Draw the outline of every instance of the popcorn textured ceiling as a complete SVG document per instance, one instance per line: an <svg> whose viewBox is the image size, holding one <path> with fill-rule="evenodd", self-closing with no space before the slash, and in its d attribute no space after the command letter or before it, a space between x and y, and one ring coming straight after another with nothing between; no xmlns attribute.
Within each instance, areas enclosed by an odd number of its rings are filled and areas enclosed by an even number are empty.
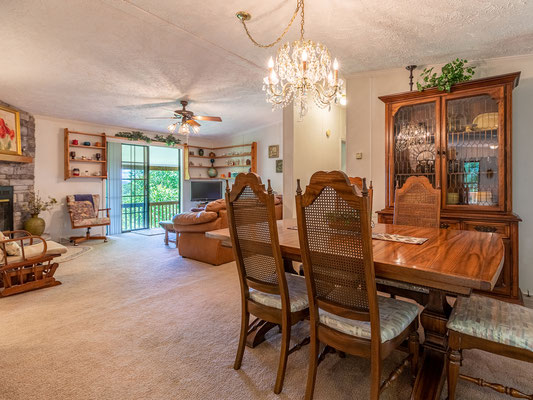
<svg viewBox="0 0 533 400"><path fill-rule="evenodd" d="M280 34L295 9L296 0L250 1L241 0L211 1L185 0L1 0L0 30L3 60L0 75L0 96L2 100L36 114L163 132L168 124L165 120L146 120L151 116L165 116L178 107L180 99L190 99L189 108L197 114L222 116L223 123L202 122L201 136L214 137L241 132L279 121L282 113L272 111L261 90L267 59L276 49L263 49L252 46L235 15L235 11L246 10L253 15L248 27L260 42L269 42ZM456 57L465 57L470 60L533 53L533 1L475 0L466 1L436 0L415 1L410 0L306 0L306 37L324 43L341 62L341 73L346 76L360 71L399 67L414 63L419 65L447 62ZM298 39L298 27L293 27L283 41Z"/></svg>

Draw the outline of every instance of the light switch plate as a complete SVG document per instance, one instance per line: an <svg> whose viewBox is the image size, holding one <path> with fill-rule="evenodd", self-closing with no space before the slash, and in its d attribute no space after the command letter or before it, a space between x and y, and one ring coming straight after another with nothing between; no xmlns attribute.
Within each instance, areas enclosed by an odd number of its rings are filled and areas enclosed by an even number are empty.
<svg viewBox="0 0 533 400"><path fill-rule="evenodd" d="M363 153L359 152L355 154L356 159L362 159L363 157Z"/></svg>

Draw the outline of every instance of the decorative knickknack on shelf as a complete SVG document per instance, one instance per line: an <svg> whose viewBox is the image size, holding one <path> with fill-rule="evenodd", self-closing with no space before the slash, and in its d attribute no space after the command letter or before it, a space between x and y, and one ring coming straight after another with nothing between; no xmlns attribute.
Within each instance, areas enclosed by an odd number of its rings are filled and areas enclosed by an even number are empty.
<svg viewBox="0 0 533 400"><path fill-rule="evenodd" d="M218 173L217 169L214 166L215 159L210 159L211 165L211 166L207 171L207 173L210 178L214 178L217 177Z"/></svg>
<svg viewBox="0 0 533 400"><path fill-rule="evenodd" d="M48 201L44 201L39 195L39 194L31 191L30 198L28 204L25 208L25 211L27 211L33 216L24 222L24 229L34 235L38 236L42 235L45 229L45 223L44 219L40 218L39 215L41 212L49 210L54 207L57 203L56 199L49 196Z"/></svg>

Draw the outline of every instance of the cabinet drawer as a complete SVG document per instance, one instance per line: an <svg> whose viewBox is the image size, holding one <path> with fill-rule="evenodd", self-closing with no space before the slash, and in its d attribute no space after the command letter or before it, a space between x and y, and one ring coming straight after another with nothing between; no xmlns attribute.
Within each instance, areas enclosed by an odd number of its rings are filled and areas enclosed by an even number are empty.
<svg viewBox="0 0 533 400"><path fill-rule="evenodd" d="M467 230L492 233L498 233L508 238L510 235L510 229L509 225L502 223L485 222L483 221L477 222L469 221L465 221L463 224L464 229Z"/></svg>
<svg viewBox="0 0 533 400"><path fill-rule="evenodd" d="M443 229L450 229L459 230L460 228L460 221L456 220L447 220L441 219L440 228Z"/></svg>

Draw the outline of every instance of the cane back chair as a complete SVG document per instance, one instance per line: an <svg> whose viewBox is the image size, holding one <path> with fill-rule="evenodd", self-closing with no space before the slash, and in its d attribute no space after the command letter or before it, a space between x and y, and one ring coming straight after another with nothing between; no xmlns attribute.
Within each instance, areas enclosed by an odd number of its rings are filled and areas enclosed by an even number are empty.
<svg viewBox="0 0 533 400"><path fill-rule="evenodd" d="M448 400L456 400L456 387L459 378L483 387L487 387L501 393L517 398L533 400L533 391L530 395L520 392L519 390L496 383L487 382L483 379L464 375L459 373L463 349L477 349L515 359L533 363L533 310L522 306L479 295L473 295L467 298L459 296L447 325L449 337L448 342L449 350L447 360L448 386Z"/></svg>
<svg viewBox="0 0 533 400"><path fill-rule="evenodd" d="M399 225L404 225L440 228L441 193L440 189L434 189L426 176L411 176L406 181L404 185L400 188L396 187L395 198L393 223Z"/></svg>
<svg viewBox="0 0 533 400"><path fill-rule="evenodd" d="M413 375L417 369L419 343L417 331L418 305L377 295L372 251L371 225L370 221L368 191L364 179L361 197L342 171L320 172L313 174L303 196L298 180L296 202L299 236L309 300L310 318L311 353L305 399L312 399L318 365L326 351L319 356L320 343L344 353L371 358L371 399L378 399L381 391L393 381L411 361ZM410 353L388 378L381 384L381 362L408 337Z"/></svg>
<svg viewBox="0 0 533 400"><path fill-rule="evenodd" d="M305 279L293 274L285 273L279 244L275 210L275 199L268 180L268 191L266 191L259 176L254 173L242 173L237 176L231 192L227 186L226 197L229 229L240 281L242 308L242 315L239 345L234 368L240 369L248 333L257 328L258 320L268 321L281 327L282 340L280 358L274 391L277 395L282 390L288 355L293 351L289 349L291 326L308 317L308 303ZM249 314L255 315L258 319L249 326Z"/></svg>

